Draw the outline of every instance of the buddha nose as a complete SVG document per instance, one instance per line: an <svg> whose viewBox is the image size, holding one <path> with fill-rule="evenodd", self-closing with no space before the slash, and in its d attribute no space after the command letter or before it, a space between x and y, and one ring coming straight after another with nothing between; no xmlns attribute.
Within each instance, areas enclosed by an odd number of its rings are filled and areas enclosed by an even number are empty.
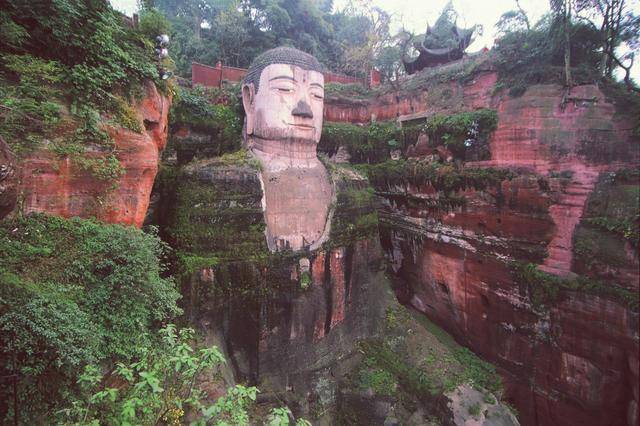
<svg viewBox="0 0 640 426"><path fill-rule="evenodd" d="M292 115L295 116L307 118L313 118L313 114L311 108L305 101L301 100L300 100L292 111Z"/></svg>

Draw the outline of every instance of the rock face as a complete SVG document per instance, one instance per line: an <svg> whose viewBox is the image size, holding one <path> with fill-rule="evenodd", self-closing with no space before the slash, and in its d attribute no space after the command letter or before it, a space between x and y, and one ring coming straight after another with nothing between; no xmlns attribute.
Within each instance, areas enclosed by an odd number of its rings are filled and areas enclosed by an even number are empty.
<svg viewBox="0 0 640 426"><path fill-rule="evenodd" d="M631 242L596 225L614 220L623 221L621 211L632 210L625 219L637 214L638 178L615 180L638 167L638 140L631 135L631 127L596 86L580 86L572 89L573 100L562 106L562 88L553 85L533 86L520 98L490 97L485 87L496 79L484 73L470 85L457 89L463 93L479 95L457 107L495 107L498 112L498 127L490 140L491 160L466 164L466 167L508 167L516 170L516 178L483 190L467 190L458 194L466 200L463 207L437 210L427 202L440 189L413 183L408 179L404 187L376 187L386 201L380 213L383 245L398 277L405 283L398 290L399 299L423 312L465 344L500 367L507 384L507 398L518 408L522 424L637 424L638 393L637 388L638 319L637 306L628 305L624 296L612 296L609 285L634 298L638 291L638 249ZM523 280L513 265L535 263L542 270L573 282L575 272L603 280L599 293L579 288L556 289L553 296L538 297L532 281ZM620 185L617 208L606 210L608 196L617 190L610 185ZM597 251L604 240L609 242L609 257ZM608 184L599 198L595 198L594 187ZM626 199L632 207L619 207ZM410 99L427 94L413 93Z"/></svg>
<svg viewBox="0 0 640 426"><path fill-rule="evenodd" d="M19 168L20 181L18 190L22 199L21 208L24 213L35 212L43 212L68 217L76 216L85 217L93 216L103 221L141 226L148 208L151 190L158 168L159 153L165 146L167 139L168 125L167 121L170 99L158 92L155 86L150 82L145 85L145 96L136 106L136 112L141 125L144 130L140 133L119 127L108 127L107 130L115 143L115 152L123 171L122 176L114 182L105 182L75 164L68 158L61 159L45 147L31 154L23 160ZM100 150L85 153L89 157L101 158Z"/></svg>
<svg viewBox="0 0 640 426"><path fill-rule="evenodd" d="M493 92L496 73L482 72L467 84L443 82L393 98L389 95L366 102L354 102L352 110L345 102L329 106L326 116L329 120L367 121L367 116L421 118L436 112L491 108L498 111L498 126L490 140L491 160L468 163L464 166L511 168L515 177L483 189L458 191L465 200L463 207L436 210L429 201L442 195L442 190L407 179L404 185L378 186L375 190L385 198L380 214L382 242L395 273L403 284L396 289L399 299L424 313L463 343L499 367L507 384L506 398L518 408L522 424L563 424L635 425L638 421L638 244L620 229L633 229L638 200L638 177L639 141L628 121L595 85L574 87L564 103L562 87L551 85L532 86L519 99ZM451 95L432 106L428 103L429 96L439 92ZM523 264L538 265L526 279L518 268ZM420 158L419 149L409 146L411 156ZM599 280L599 284L579 285L589 279Z"/></svg>
<svg viewBox="0 0 640 426"><path fill-rule="evenodd" d="M348 168L327 164L335 197L329 238L317 249L269 251L265 239L266 215L263 211L260 167L250 153L241 152L216 158L194 161L174 172L165 183L161 229L177 251L185 314L207 340L217 342L224 351L237 380L257 385L261 391L261 404L287 405L299 416L326 424L355 421L359 424L382 424L395 419L403 424L422 424L429 419L451 424L454 414L444 390L468 380L461 363L452 355L461 349L442 331L453 347L445 347L415 319L399 320L400 315L407 316L406 309L397 304L384 270L385 264L379 238L374 195L367 181ZM449 362L448 368L425 368L421 363L432 349ZM516 424L496 397L491 397L490 410L506 414L507 421L498 424ZM376 377L386 377L387 388L378 386ZM429 380L415 382L421 371L429 375ZM392 352L393 363L387 362Z"/></svg>
<svg viewBox="0 0 640 426"><path fill-rule="evenodd" d="M382 275L383 259L374 222L348 227L342 222L355 223L354 217L370 215L372 195L366 191L366 180L350 174L334 174L333 182L339 194L330 241L317 250L271 252L267 249L259 170L249 157L232 158L224 157L189 163L177 177L175 199L169 202L166 228L183 261L186 313L205 334L218 333L223 336L224 347L238 379L263 384L261 389L282 392L295 411L336 414L337 380L330 372L341 358L354 351L356 340L376 335L390 294ZM369 194L357 204L347 202L352 194Z"/></svg>
<svg viewBox="0 0 640 426"><path fill-rule="evenodd" d="M14 209L17 199L17 178L15 157L9 148L8 144L0 137L0 219L4 218L7 215Z"/></svg>

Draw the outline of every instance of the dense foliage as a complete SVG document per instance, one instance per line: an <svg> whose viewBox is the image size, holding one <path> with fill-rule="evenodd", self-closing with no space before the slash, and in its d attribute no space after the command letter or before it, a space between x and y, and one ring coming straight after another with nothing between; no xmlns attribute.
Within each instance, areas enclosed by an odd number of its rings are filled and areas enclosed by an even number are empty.
<svg viewBox="0 0 640 426"><path fill-rule="evenodd" d="M213 65L219 61L226 65L246 68L257 55L271 48L283 45L293 46L316 56L328 69L353 74L362 74L373 65L376 55L385 45L389 45L389 15L382 10L365 5L361 7L350 6L334 12L333 1L261 0L146 0L142 2L143 8L142 18L155 9L163 14L171 24L172 41L170 47L170 52L176 63L178 74L185 76L190 76L192 61Z"/></svg>
<svg viewBox="0 0 640 426"><path fill-rule="evenodd" d="M483 190L497 185L505 179L513 178L513 173L504 169L480 168L470 168L457 166L453 164L447 164L410 160L390 160L379 164L359 166L368 176L371 183L376 190L385 191L389 188L398 186L403 187L409 184L418 186L425 185L430 185L436 189L445 193L454 193L469 188Z"/></svg>
<svg viewBox="0 0 640 426"><path fill-rule="evenodd" d="M243 111L238 99L239 94L234 87L230 89L205 89L200 86L193 89L181 88L174 100L170 114L170 122L172 134L185 126L191 130L208 136L215 143L208 143L205 147L187 146L187 140L181 140L182 146L175 146L179 157L188 153L189 158L197 154L200 149L206 149L209 156L213 155L217 156L240 149Z"/></svg>
<svg viewBox="0 0 640 426"><path fill-rule="evenodd" d="M3 378L16 376L20 417L24 421L30 419L36 423L56 412L77 391L75 383L80 369L86 362L108 364L114 360L125 360L139 355L139 349L152 344L151 325L177 314L176 300L179 296L172 280L161 277L163 245L158 238L129 227L100 224L91 220L70 219L36 215L0 222L0 244L3 254L0 258L0 347L2 363L0 367L0 418L9 422L13 415L9 402L13 397L12 382Z"/></svg>
<svg viewBox="0 0 640 426"><path fill-rule="evenodd" d="M496 65L502 85L509 88L511 95L516 96L522 95L529 85L544 83L564 83L563 68L564 55L563 34L557 21L547 17L530 30L509 32L499 39L495 47L496 59ZM601 57L598 51L600 35L598 31L587 25L575 22L571 27L572 42L571 47L571 61L572 73L575 84L583 84L592 83L599 78L597 70Z"/></svg>
<svg viewBox="0 0 640 426"><path fill-rule="evenodd" d="M393 122L386 123L376 123L366 126L344 123L325 123L318 149L323 152L333 156L341 146L347 150L351 157L350 161L354 163L375 163L388 159L390 150L401 148L402 134L402 129Z"/></svg>
<svg viewBox="0 0 640 426"><path fill-rule="evenodd" d="M214 404L207 404L205 392L193 386L195 380L202 374L215 375L217 368L225 362L223 355L215 346L211 347L194 348L194 331L190 329L177 330L174 325L169 325L158 332L161 338L157 344L148 349L134 362L128 364L120 363L110 372L103 376L98 366L87 365L78 381L82 390L80 399L75 400L69 408L60 411L63 422L82 425L97 424L159 424L178 425L183 423L186 412L192 412L196 425L203 425L213 419L215 424L248 424L247 407L256 399L257 389L240 385L230 388L225 396L218 398Z"/></svg>
<svg viewBox="0 0 640 426"><path fill-rule="evenodd" d="M126 23L123 16L112 9L107 0L57 0L46 2L29 2L9 0L3 4L0 20L3 36L0 42L0 135L18 155L42 146L45 139L54 142L48 146L62 158L69 157L80 167L91 172L100 180L113 181L120 177L121 171L112 141L104 125L110 123L138 132L143 131L141 121L131 107L134 98L142 94L142 84L146 79L164 87L158 76L157 64L151 35L136 29ZM88 144L100 145L101 158L89 158L83 154Z"/></svg>
<svg viewBox="0 0 640 426"><path fill-rule="evenodd" d="M340 147L344 147L350 155L351 163L379 163L388 159L391 151L406 148L416 143L420 134L427 134L429 147L434 150L439 146L444 146L451 152L454 158L462 160L481 160L489 158L488 137L497 127L497 114L495 110L481 109L476 111L464 112L450 115L436 114L425 119L399 127L396 122L378 122L367 125L360 125L345 123L325 123L319 147L320 151L330 155L335 154Z"/></svg>
<svg viewBox="0 0 640 426"><path fill-rule="evenodd" d="M453 154L454 158L468 161L489 159L488 137L496 129L498 121L497 111L489 109L480 109L473 111L463 112L451 115L437 114L429 117L422 123L410 124L404 127L405 143L416 143L419 133L425 133L428 137L429 144L433 147L443 145Z"/></svg>

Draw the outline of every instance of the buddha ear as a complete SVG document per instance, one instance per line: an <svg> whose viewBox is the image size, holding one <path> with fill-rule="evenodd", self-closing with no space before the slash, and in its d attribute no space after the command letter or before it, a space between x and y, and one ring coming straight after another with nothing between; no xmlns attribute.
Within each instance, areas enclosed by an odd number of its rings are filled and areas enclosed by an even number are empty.
<svg viewBox="0 0 640 426"><path fill-rule="evenodd" d="M242 99L245 112L246 116L246 134L249 135L253 134L254 130L254 121L255 113L254 109L255 91L253 82L248 84L242 84Z"/></svg>

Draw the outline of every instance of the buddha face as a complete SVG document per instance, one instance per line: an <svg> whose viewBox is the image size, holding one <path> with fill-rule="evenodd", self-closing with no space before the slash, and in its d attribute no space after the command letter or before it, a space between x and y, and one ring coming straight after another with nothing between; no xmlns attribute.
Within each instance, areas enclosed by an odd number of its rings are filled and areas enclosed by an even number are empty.
<svg viewBox="0 0 640 426"><path fill-rule="evenodd" d="M257 92L253 84L243 85L242 91L244 108L246 113L247 134L266 140L297 140L317 144L320 140L323 118L324 78L322 73L303 69L297 66L284 64L271 64L264 68L260 76L259 86Z"/></svg>

